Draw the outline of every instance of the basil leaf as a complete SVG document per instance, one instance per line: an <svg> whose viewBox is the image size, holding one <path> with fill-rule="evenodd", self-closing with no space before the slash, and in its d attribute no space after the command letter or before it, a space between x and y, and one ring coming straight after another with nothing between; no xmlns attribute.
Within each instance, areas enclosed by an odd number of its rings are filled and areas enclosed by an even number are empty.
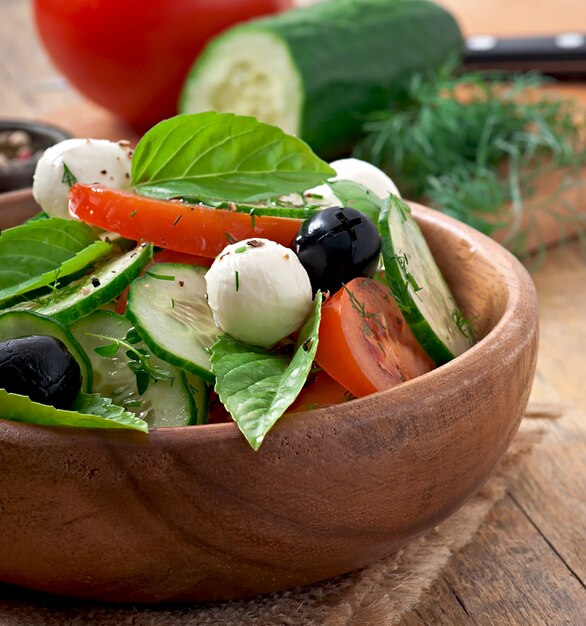
<svg viewBox="0 0 586 626"><path fill-rule="evenodd" d="M0 305L10 300L16 296L21 295L33 290L50 285L57 280L75 273L92 264L109 253L112 246L106 242L100 241L96 241L71 258L64 262L57 268L26 280L14 286L0 289Z"/></svg>
<svg viewBox="0 0 586 626"><path fill-rule="evenodd" d="M314 309L300 332L294 355L291 359L260 348L253 347L239 342L226 335L221 336L211 349L212 372L216 375L215 391L253 449L258 450L268 432L294 401L303 387L310 371L317 350L319 325L321 317L321 293L317 292L315 299Z"/></svg>
<svg viewBox="0 0 586 626"><path fill-rule="evenodd" d="M367 215L378 228L379 215L382 209L382 199L362 184L353 181L340 179L342 180L328 181L327 184L343 206L351 207Z"/></svg>
<svg viewBox="0 0 586 626"><path fill-rule="evenodd" d="M109 398L102 397L97 394L88 394L80 393L70 410L57 409L51 406L35 402L26 396L10 393L0 388L0 418L15 421L50 426L92 428L126 428L133 429L148 433L148 427L147 423L113 403Z"/></svg>
<svg viewBox="0 0 586 626"><path fill-rule="evenodd" d="M93 229L87 225L76 221L57 218L49 218L28 223L2 231L0 238L0 302L34 289L50 284L57 278L76 272L106 254L110 249L110 245L104 242L97 242Z"/></svg>
<svg viewBox="0 0 586 626"><path fill-rule="evenodd" d="M177 197L202 197L225 201L249 202L303 191L319 184L335 174L334 170L312 152L308 145L298 138L285 134L281 129L258 121L254 118L225 113L207 112L198 114L180 115L161 122L146 133L137 146L132 160L132 179L135 191L142 195L165 199Z"/></svg>

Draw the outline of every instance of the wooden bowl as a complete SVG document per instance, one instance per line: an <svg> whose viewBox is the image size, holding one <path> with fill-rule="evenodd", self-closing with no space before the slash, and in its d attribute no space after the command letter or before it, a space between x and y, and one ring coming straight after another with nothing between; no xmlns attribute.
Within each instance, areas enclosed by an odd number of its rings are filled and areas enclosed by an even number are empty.
<svg viewBox="0 0 586 626"><path fill-rule="evenodd" d="M393 389L329 408L284 417L269 435L259 452L252 451L233 423L154 430L150 434L43 427L0 420L0 580L33 589L84 598L128 602L202 601L242 597L314 582L358 568L392 553L406 540L444 520L483 484L513 438L527 403L535 369L538 339L538 318L534 285L523 267L496 242L449 218L414 204L413 210L465 314L475 319L479 342L470 351L436 370ZM10 226L37 211L29 193L16 193L0 199L0 227Z"/></svg>

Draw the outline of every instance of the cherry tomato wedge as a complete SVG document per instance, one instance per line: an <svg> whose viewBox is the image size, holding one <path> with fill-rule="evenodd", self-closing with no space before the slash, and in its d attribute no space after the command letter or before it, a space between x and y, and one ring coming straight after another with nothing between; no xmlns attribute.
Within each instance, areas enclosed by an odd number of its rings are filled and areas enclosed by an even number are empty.
<svg viewBox="0 0 586 626"><path fill-rule="evenodd" d="M287 412L288 413L314 409L341 403L350 400L352 396L348 391L322 370L312 375L296 399Z"/></svg>
<svg viewBox="0 0 586 626"><path fill-rule="evenodd" d="M153 263L172 263L192 265L206 267L210 267L214 260L210 258L183 253L167 249L155 253L153 259Z"/></svg>
<svg viewBox="0 0 586 626"><path fill-rule="evenodd" d="M69 193L69 208L72 215L85 222L119 234L132 240L153 242L156 246L179 252L210 258L214 258L230 243L252 237L266 238L289 247L302 223L300 219L265 216L251 216L245 213L144 197L125 191L111 189L98 185L87 185L75 184Z"/></svg>
<svg viewBox="0 0 586 626"><path fill-rule="evenodd" d="M323 305L317 356L317 362L330 376L356 396L360 397L389 388L433 369L434 365L415 338L405 321L389 289L376 281L365 278L356 278L329 298Z"/></svg>

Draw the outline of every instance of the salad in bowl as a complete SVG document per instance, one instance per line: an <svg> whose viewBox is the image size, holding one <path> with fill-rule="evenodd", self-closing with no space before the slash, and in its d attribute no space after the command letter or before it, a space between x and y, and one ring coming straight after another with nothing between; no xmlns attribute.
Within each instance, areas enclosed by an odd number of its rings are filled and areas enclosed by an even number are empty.
<svg viewBox="0 0 586 626"><path fill-rule="evenodd" d="M63 427L153 429L234 420L252 448L258 449L275 423L285 414L345 402L399 385L459 356L475 343L470 325L461 312L409 208L388 176L370 164L352 158L325 164L299 139L249 117L211 112L170 118L148 131L133 152L126 142L71 138L47 150L37 166L32 192L42 212L26 223L3 231L0 239L0 415L6 419Z"/></svg>
<svg viewBox="0 0 586 626"><path fill-rule="evenodd" d="M362 567L398 549L406 540L445 519L482 485L511 442L526 407L537 358L538 317L534 286L522 265L496 242L445 215L402 200L388 177L368 164L350 159L327 164L315 156L304 143L252 118L206 112L169 119L145 134L132 157L128 144L104 144L84 139L59 146L40 160L33 192L9 200L0 216L4 229L0 236L0 535L0 581L62 595L121 602L203 601L244 597L307 584Z"/></svg>

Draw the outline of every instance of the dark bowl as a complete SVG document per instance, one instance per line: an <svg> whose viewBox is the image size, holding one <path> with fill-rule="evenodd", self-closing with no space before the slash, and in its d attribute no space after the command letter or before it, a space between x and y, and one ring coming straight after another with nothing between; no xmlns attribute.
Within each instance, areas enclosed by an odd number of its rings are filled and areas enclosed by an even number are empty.
<svg viewBox="0 0 586 626"><path fill-rule="evenodd" d="M40 153L51 146L61 141L73 137L69 133L57 127L39 122L20 120L0 120L0 133L6 131L24 131L30 135L35 155L22 161L11 162L7 167L0 166L0 193L31 187L36 166Z"/></svg>

